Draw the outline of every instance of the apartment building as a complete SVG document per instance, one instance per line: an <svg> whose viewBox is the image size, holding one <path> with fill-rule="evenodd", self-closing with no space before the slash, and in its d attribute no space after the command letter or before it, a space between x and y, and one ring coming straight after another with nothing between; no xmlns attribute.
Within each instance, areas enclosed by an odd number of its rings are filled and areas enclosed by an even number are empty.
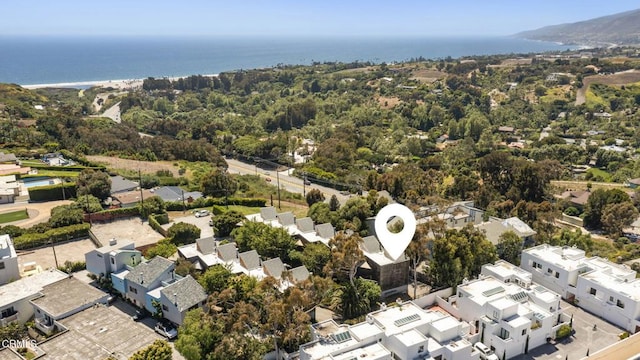
<svg viewBox="0 0 640 360"><path fill-rule="evenodd" d="M520 267L532 273L533 280L559 293L563 298L592 313L632 333L638 332L640 328L640 281L636 279L636 272L624 265L620 265L598 257L586 257L584 251L575 248L552 246L546 244L523 250Z"/></svg>

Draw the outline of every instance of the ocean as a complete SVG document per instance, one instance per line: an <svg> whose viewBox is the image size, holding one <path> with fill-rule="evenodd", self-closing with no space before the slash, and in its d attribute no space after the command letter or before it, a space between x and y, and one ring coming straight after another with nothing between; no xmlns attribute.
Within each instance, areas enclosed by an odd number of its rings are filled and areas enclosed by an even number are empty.
<svg viewBox="0 0 640 360"><path fill-rule="evenodd" d="M546 42L532 41L507 37L463 38L391 38L295 38L239 37L235 38L207 37L140 38L130 37L82 37L70 38L48 37L14 37L0 36L0 82L24 85L96 81L123 79L140 79L150 77L174 77L198 74L215 74L225 71L269 67L281 64L293 64L308 65L314 62L337 61L341 62L370 61L375 63L404 61L414 58L439 59L449 57L455 58L474 55L535 53L549 51L567 50L569 46Z"/></svg>

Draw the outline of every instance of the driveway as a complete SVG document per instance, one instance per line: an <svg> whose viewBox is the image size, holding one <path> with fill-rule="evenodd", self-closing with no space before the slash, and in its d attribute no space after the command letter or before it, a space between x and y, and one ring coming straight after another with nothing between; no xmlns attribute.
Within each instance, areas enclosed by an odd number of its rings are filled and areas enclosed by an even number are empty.
<svg viewBox="0 0 640 360"><path fill-rule="evenodd" d="M57 206L70 204L72 202L68 200L61 200L57 201L53 201L38 203L27 203L27 202L7 204L0 205L0 212L8 212L15 210L27 209L29 215L28 219L21 220L13 222L1 224L2 226L11 225L15 225L24 228L28 228L36 224L45 222L49 220L51 212L51 209Z"/></svg>
<svg viewBox="0 0 640 360"><path fill-rule="evenodd" d="M528 354L522 355L512 358L518 360L541 359L581 359L586 356L588 351L591 354L619 341L618 335L624 331L624 330L607 322L602 319L568 303L563 301L561 306L564 310L564 313L569 315L573 314L573 324L574 334L571 336L559 342L546 344L531 350Z"/></svg>
<svg viewBox="0 0 640 360"><path fill-rule="evenodd" d="M167 224L162 225L163 228L166 229L177 223L182 222L194 225L201 229L201 238L210 237L214 236L213 227L209 226L209 222L211 219L211 215L206 216L202 217L196 217L192 214L175 218L174 218Z"/></svg>

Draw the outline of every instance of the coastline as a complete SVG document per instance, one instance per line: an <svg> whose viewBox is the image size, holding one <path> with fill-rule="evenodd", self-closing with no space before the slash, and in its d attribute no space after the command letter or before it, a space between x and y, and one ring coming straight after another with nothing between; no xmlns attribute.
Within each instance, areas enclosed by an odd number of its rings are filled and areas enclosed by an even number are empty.
<svg viewBox="0 0 640 360"><path fill-rule="evenodd" d="M71 82L59 83L37 84L28 84L26 85L20 84L21 87L27 89L56 88L78 88L101 87L111 87L115 89L126 90L131 90L142 87L144 79L122 79L118 80L103 80L89 81ZM197 75L196 73L191 75L172 77L161 77L156 79L167 79L171 81L175 81L182 78ZM205 74L204 77L217 77L219 74Z"/></svg>

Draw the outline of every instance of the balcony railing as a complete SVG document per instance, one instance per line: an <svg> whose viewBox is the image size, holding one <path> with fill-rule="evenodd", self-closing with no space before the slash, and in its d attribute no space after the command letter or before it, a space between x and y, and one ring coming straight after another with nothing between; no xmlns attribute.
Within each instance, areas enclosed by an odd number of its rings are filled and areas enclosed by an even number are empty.
<svg viewBox="0 0 640 360"><path fill-rule="evenodd" d="M4 327L14 322L17 322L18 320L18 312L14 312L12 315L6 316L2 318L0 318L0 326Z"/></svg>
<svg viewBox="0 0 640 360"><path fill-rule="evenodd" d="M55 325L53 321L50 322L43 318L36 318L35 321L36 328L37 328L44 333L48 335L52 333L54 331Z"/></svg>

